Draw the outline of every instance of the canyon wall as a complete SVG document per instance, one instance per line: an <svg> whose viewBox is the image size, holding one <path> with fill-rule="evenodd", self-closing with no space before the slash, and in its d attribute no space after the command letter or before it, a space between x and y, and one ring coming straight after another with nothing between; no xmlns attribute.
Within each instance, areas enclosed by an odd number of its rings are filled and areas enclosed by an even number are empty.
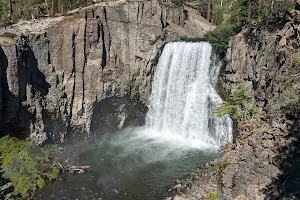
<svg viewBox="0 0 300 200"><path fill-rule="evenodd" d="M259 118L248 122L241 122L237 124L235 132L235 141L233 146L229 146L221 151L218 175L219 194L221 199L226 199L230 200L235 199L279 199L290 198L294 195L298 197L297 189L297 173L293 171L293 166L295 166L296 158L299 153L299 104L300 100L299 95L300 61L299 57L300 47L299 49L300 38L299 11L295 11L293 17L289 16L274 18L266 21L262 24L246 29L233 38L230 43L230 47L227 54L226 63L223 70L220 83L222 87L230 91L236 86L240 84L248 86L250 94L260 111Z"/></svg>
<svg viewBox="0 0 300 200"><path fill-rule="evenodd" d="M29 22L22 22L0 31L0 59L1 63L0 112L1 133L11 132L25 138L29 137L38 144L42 144L46 140L64 141L69 137L88 137L93 131L102 133L116 130L124 126L137 125L141 124L150 92L153 71L163 45L184 35L195 36L201 36L210 26L194 9L164 5L154 0L152 1L119 1L108 4L93 5L86 9L74 11L68 16L49 19L41 19Z"/></svg>

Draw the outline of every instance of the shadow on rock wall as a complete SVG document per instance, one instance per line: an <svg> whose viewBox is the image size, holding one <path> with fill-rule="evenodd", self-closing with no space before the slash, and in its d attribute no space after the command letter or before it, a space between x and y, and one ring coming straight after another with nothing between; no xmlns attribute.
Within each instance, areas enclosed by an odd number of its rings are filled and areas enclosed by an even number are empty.
<svg viewBox="0 0 300 200"><path fill-rule="evenodd" d="M94 135L107 133L116 131L126 127L131 127L144 125L147 108L144 104L138 101L127 96L123 97L112 97L104 99L99 102L94 103L94 108L92 118L91 127L91 131Z"/></svg>
<svg viewBox="0 0 300 200"><path fill-rule="evenodd" d="M2 111L1 116L2 114L1 127L1 135L8 132L12 133L25 132L29 132L29 119L33 117L33 116L20 102L18 97L16 96L9 90L7 72L8 64L8 60L2 48L0 46L0 58L1 72L2 76L1 78L2 100ZM22 115L23 119L19 119Z"/></svg>
<svg viewBox="0 0 300 200"><path fill-rule="evenodd" d="M39 70L37 61L31 48L27 44L26 38L22 38L17 45L17 66L8 66L8 59L3 48L0 47L0 63L1 71L2 107L1 116L2 114L1 127L1 133L3 134L8 132L22 138L28 137L30 133L30 121L35 119L36 109L36 105L41 103L43 97L49 93L50 83L46 82L45 75ZM16 91L12 92L12 86Z"/></svg>
<svg viewBox="0 0 300 200"><path fill-rule="evenodd" d="M286 112L287 123L291 125L289 133L286 137L286 140L291 140L292 142L287 146L280 148L277 156L276 154L275 160L277 160L277 166L283 173L277 178L272 180L272 183L268 187L267 196L267 200L295 199L300 199L300 119L299 121L300 113L300 102L297 104L291 105L287 108L284 108L285 114Z"/></svg>

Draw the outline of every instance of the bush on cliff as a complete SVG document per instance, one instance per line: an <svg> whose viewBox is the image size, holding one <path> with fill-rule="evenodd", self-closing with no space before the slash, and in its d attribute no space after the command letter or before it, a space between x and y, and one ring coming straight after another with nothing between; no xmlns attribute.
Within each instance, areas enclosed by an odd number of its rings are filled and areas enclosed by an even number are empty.
<svg viewBox="0 0 300 200"><path fill-rule="evenodd" d="M214 29L205 34L205 36L211 43L215 51L219 56L222 60L225 56L228 48L228 43L232 36L236 35L237 33L241 31L241 27L246 24L246 16L245 6L242 1L231 0L227 0L223 1L218 0L213 2L212 19L212 23L218 26Z"/></svg>
<svg viewBox="0 0 300 200"><path fill-rule="evenodd" d="M271 17L283 15L293 8L294 4L293 0L279 1L273 1L274 5L272 7L272 1L270 0L263 1L255 0L251 0L251 5L249 9L249 0L217 0L213 1L212 14L212 23L217 26L217 28L209 32L204 36L209 39L214 49L219 55L221 59L225 57L228 46L228 43L231 37L237 34L246 25L254 25L259 23L263 23L266 18Z"/></svg>
<svg viewBox="0 0 300 200"><path fill-rule="evenodd" d="M8 199L6 200L12 199L10 200L16 199L20 199L20 196L17 196L12 193L14 193L14 189L9 179L3 177L4 171L1 167L2 163L2 159L1 152L0 153L0 198L1 200Z"/></svg>
<svg viewBox="0 0 300 200"><path fill-rule="evenodd" d="M297 80L295 80L294 76L289 76L285 82L282 94L283 106L285 106L289 107L296 104L300 101L300 85ZM293 60L293 65L297 63L294 62L298 62L298 61ZM296 54L294 58L298 56ZM299 60L299 64L300 62L300 58Z"/></svg>
<svg viewBox="0 0 300 200"><path fill-rule="evenodd" d="M292 61L292 65L293 67L299 65L300 65L300 52L297 52L294 56Z"/></svg>
<svg viewBox="0 0 300 200"><path fill-rule="evenodd" d="M244 121L249 121L257 117L259 113L258 107L255 105L253 100L251 97L248 87L242 84L240 84L233 88L230 93L226 98L225 96L225 101L224 101L218 105L218 106L215 110L216 116L221 117L228 114L235 120L239 122Z"/></svg>
<svg viewBox="0 0 300 200"><path fill-rule="evenodd" d="M21 194L22 198L26 198L30 196L31 192L35 191L36 189L44 187L46 183L56 178L59 174L59 168L53 165L51 161L51 153L49 149L36 146L26 141L20 140L16 138L8 136L0 138L0 152L2 152L2 163L0 167L4 169L3 177L10 179L15 190L15 194Z"/></svg>
<svg viewBox="0 0 300 200"><path fill-rule="evenodd" d="M238 31L237 32L237 27L235 27L231 25L221 25L210 31L205 34L205 38L207 38L212 45L214 51L218 54L220 58L224 58L226 54L228 47L228 43L231 37L235 35Z"/></svg>

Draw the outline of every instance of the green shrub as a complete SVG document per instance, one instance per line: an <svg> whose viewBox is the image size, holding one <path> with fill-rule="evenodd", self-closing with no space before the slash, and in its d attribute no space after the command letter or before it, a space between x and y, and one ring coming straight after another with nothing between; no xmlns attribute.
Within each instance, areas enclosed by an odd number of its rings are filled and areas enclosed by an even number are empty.
<svg viewBox="0 0 300 200"><path fill-rule="evenodd" d="M218 25L217 26L222 24L224 20L224 8L220 6L215 6L216 7L213 7L212 18L212 22L214 25Z"/></svg>
<svg viewBox="0 0 300 200"><path fill-rule="evenodd" d="M292 104L297 103L299 99L299 95L300 95L298 90L297 89L293 87L290 87L283 90L283 101L284 105L288 105Z"/></svg>
<svg viewBox="0 0 300 200"><path fill-rule="evenodd" d="M244 25L246 25L248 17L248 1L232 0L222 0L222 5L220 0L215 0L217 1L213 1L212 20L213 24L217 25L217 28L209 32L204 36L209 39L214 49L219 55L221 59L225 56L230 38L238 33ZM251 20L254 24L255 23L261 22L271 15L271 0L261 1L253 0L251 4L252 9ZM285 13L292 8L294 4L292 0L288 0L286 1L275 1L274 10L277 15L281 15Z"/></svg>
<svg viewBox="0 0 300 200"><path fill-rule="evenodd" d="M300 64L300 52L297 52L294 56L292 62L292 66L295 66Z"/></svg>
<svg viewBox="0 0 300 200"><path fill-rule="evenodd" d="M213 1L212 19L212 23L217 26L222 25L233 25L240 26L244 25L247 17L247 11L245 6L242 1L230 0L222 0L222 6L220 1L216 0L218 1Z"/></svg>
<svg viewBox="0 0 300 200"><path fill-rule="evenodd" d="M230 94L226 97L224 101L218 105L219 106L215 109L215 113L217 117L221 117L228 114L231 115L232 118L237 121L248 121L252 119L257 117L259 113L259 111L257 107L254 103L252 98L251 98L249 90L247 86L240 84L233 88L230 92Z"/></svg>
<svg viewBox="0 0 300 200"><path fill-rule="evenodd" d="M206 200L218 200L218 193L216 192L210 192L207 197Z"/></svg>
<svg viewBox="0 0 300 200"><path fill-rule="evenodd" d="M32 192L39 188L43 188L47 182L52 180L56 178L59 174L59 170L56 166L52 165L51 158L51 153L49 149L40 147L33 145L29 142L24 141L10 136L7 136L0 138L0 152L2 152L2 163L1 168L5 169L4 177L10 179L13 185L15 190L15 194L21 194L22 197L25 198L29 197Z"/></svg>
<svg viewBox="0 0 300 200"><path fill-rule="evenodd" d="M282 94L283 106L289 106L295 104L297 104L300 100L300 84L295 81L293 76L288 76L284 84L284 88ZM297 62L296 60L295 62Z"/></svg>
<svg viewBox="0 0 300 200"><path fill-rule="evenodd" d="M237 27L230 25L221 25L210 31L206 33L204 37L208 39L212 45L212 46L214 50L219 56L220 58L224 58L226 54L228 47L228 43L232 36L233 36L238 32Z"/></svg>

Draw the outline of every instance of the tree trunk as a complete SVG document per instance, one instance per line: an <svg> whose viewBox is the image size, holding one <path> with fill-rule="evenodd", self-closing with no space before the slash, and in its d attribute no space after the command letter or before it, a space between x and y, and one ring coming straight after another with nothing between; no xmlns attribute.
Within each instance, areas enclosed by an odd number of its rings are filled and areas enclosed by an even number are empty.
<svg viewBox="0 0 300 200"><path fill-rule="evenodd" d="M51 7L52 5L51 12L52 17L54 14L54 0L52 0L52 4Z"/></svg>
<svg viewBox="0 0 300 200"><path fill-rule="evenodd" d="M251 0L248 0L248 25L250 26L252 23L252 11Z"/></svg>
<svg viewBox="0 0 300 200"><path fill-rule="evenodd" d="M12 2L13 1L9 0L9 16L12 16L13 11L12 8Z"/></svg>
<svg viewBox="0 0 300 200"><path fill-rule="evenodd" d="M61 4L61 0L58 0L58 13L61 13L61 7L60 9Z"/></svg>
<svg viewBox="0 0 300 200"><path fill-rule="evenodd" d="M208 4L207 15L207 21L209 21L210 23L211 15L211 0L208 0Z"/></svg>
<svg viewBox="0 0 300 200"><path fill-rule="evenodd" d="M274 7L274 1L272 0L271 5L271 13L274 17L276 15Z"/></svg>
<svg viewBox="0 0 300 200"><path fill-rule="evenodd" d="M45 3L48 16L49 14L49 7L48 2L49 1L45 0Z"/></svg>

